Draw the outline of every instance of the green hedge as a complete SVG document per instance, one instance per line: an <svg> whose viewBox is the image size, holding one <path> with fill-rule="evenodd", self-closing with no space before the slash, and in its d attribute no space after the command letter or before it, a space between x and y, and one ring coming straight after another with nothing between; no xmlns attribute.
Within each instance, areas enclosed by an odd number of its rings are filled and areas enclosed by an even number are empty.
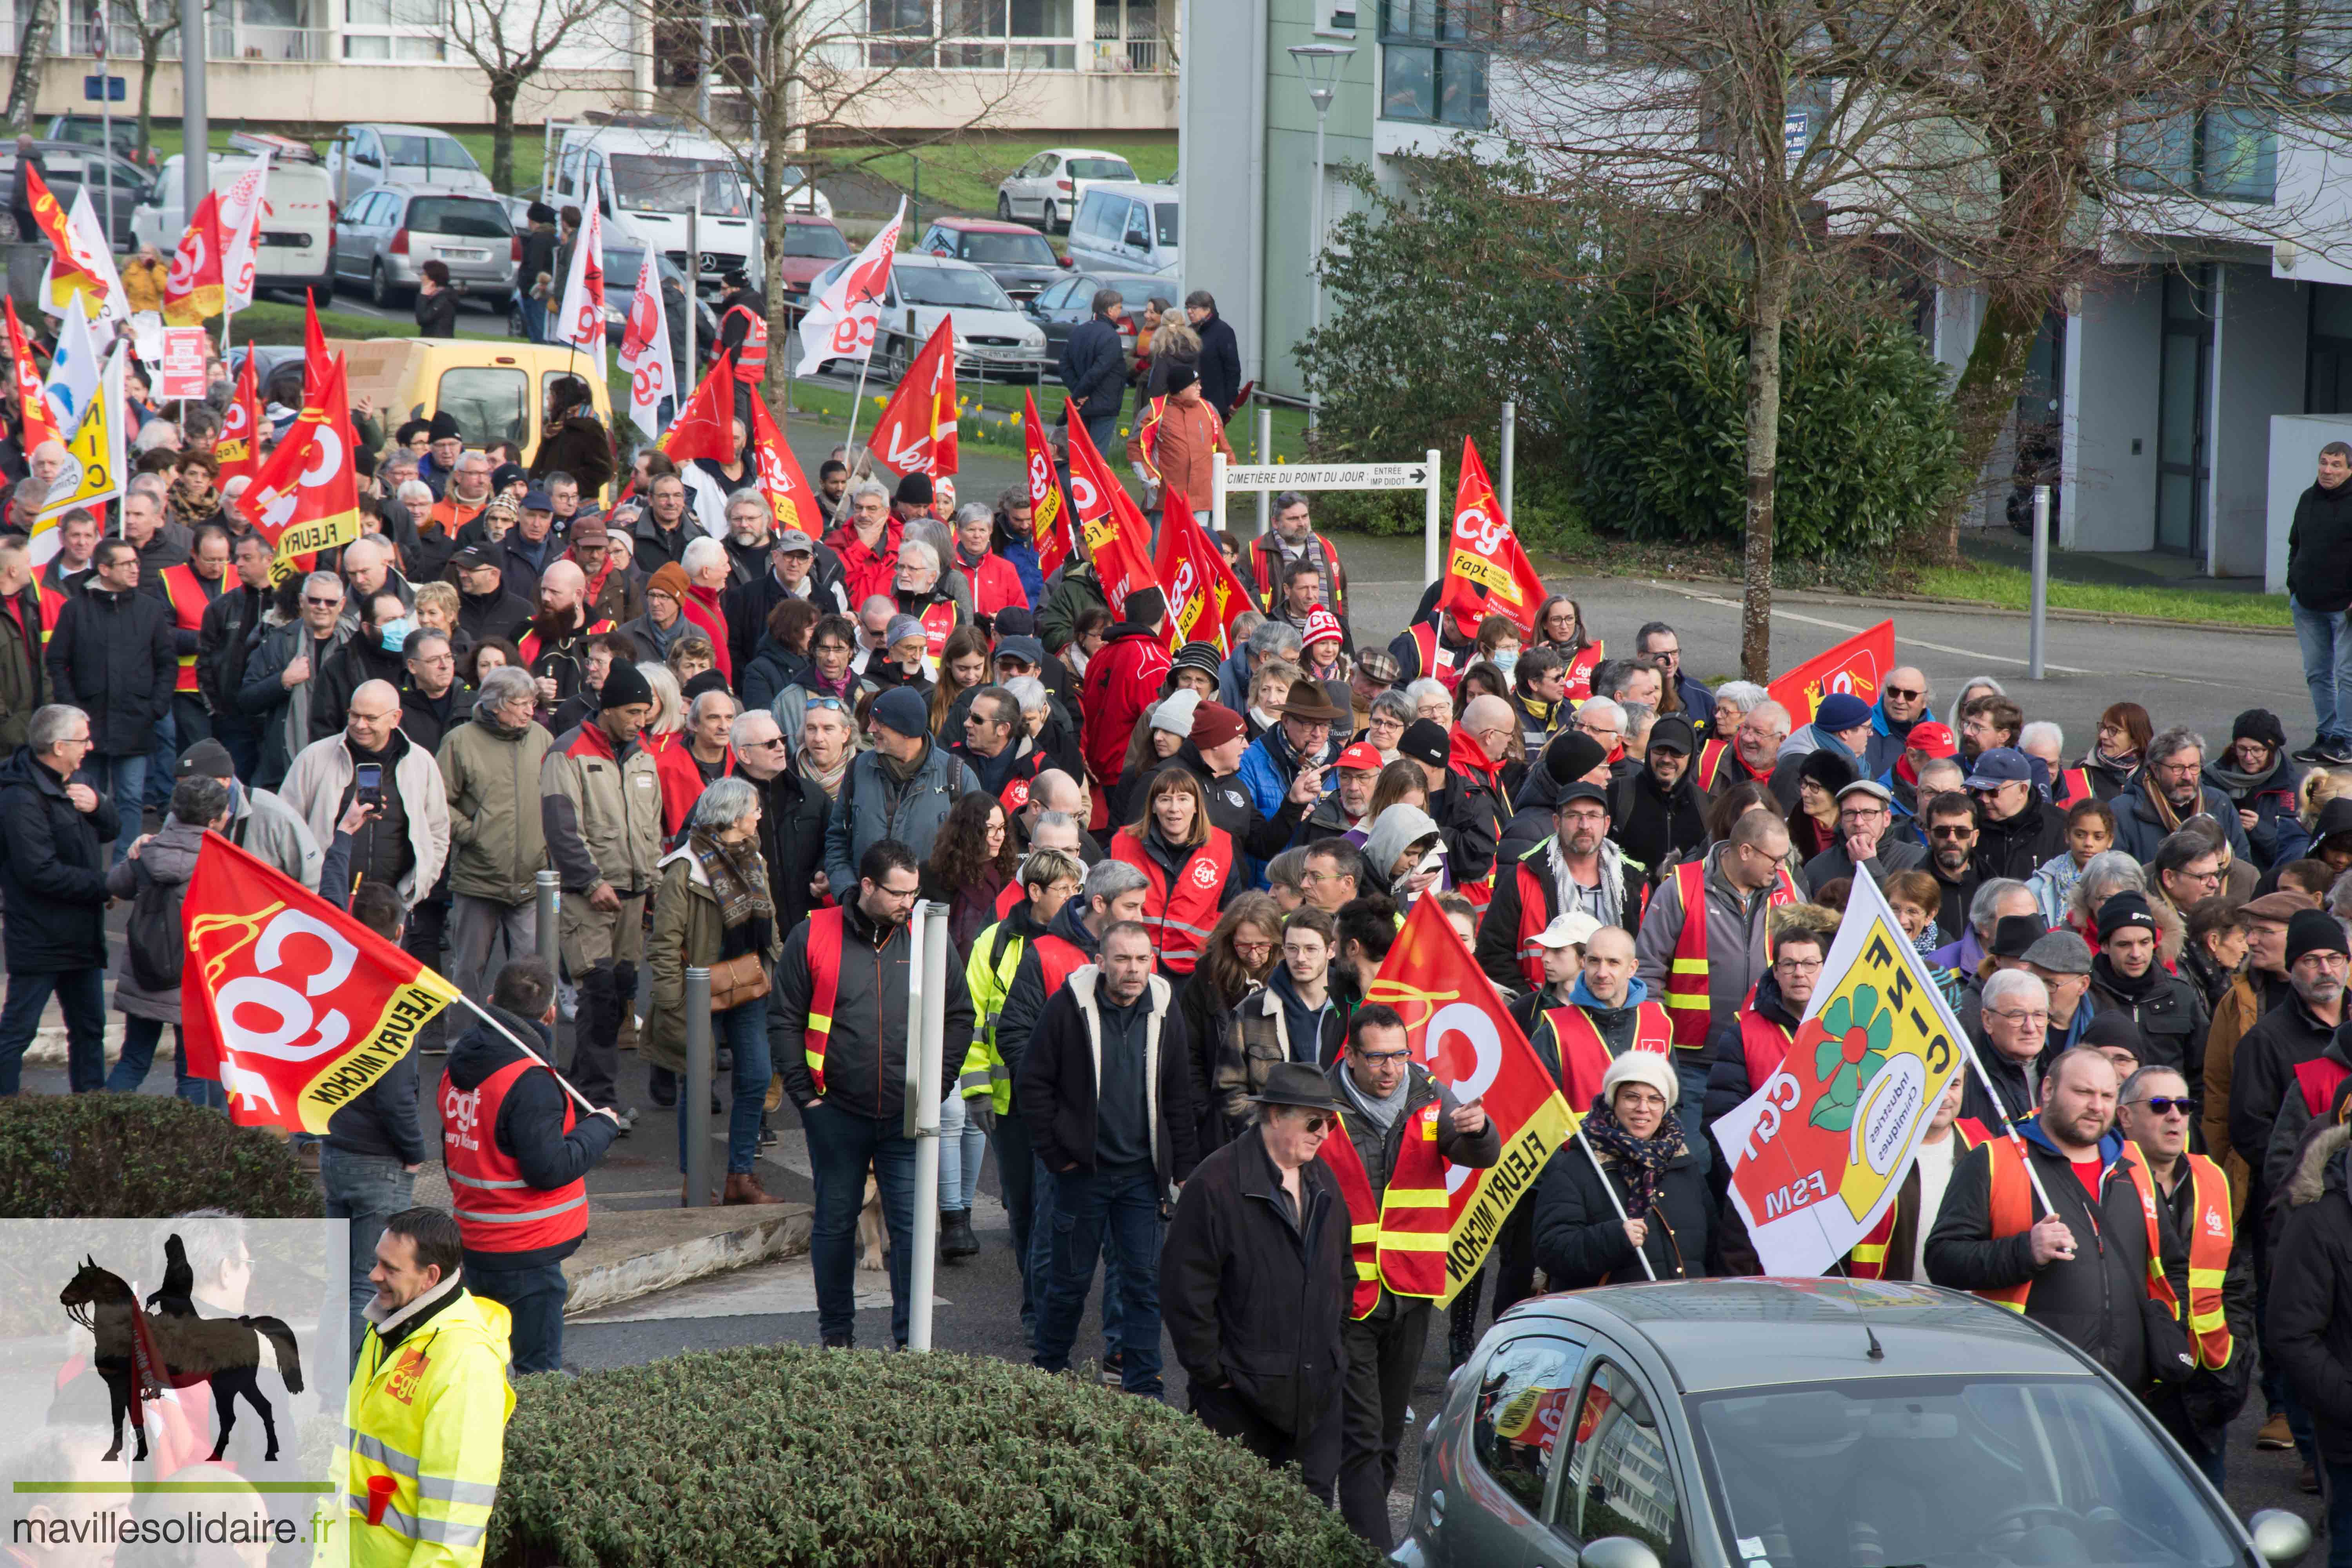
<svg viewBox="0 0 2352 1568"><path fill-rule="evenodd" d="M221 1113L164 1096L96 1093L64 1097L26 1095L0 1101L0 1218L161 1217L207 1206L254 1218L320 1217L323 1205L316 1180L302 1171L290 1147L259 1129L236 1127Z"/></svg>
<svg viewBox="0 0 2352 1568"><path fill-rule="evenodd" d="M487 1549L490 1565L563 1564L570 1568L706 1568L720 1563L780 1568L1320 1568L1372 1563L1375 1556L1296 1482L1171 1407L1006 1363L960 1356L829 1352L784 1344L693 1354L630 1368L523 1379L506 1439L504 1472Z"/></svg>

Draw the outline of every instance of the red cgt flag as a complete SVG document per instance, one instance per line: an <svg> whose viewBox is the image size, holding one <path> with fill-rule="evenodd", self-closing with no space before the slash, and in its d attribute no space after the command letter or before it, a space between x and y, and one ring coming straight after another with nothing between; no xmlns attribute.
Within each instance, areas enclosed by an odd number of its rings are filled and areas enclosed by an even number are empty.
<svg viewBox="0 0 2352 1568"><path fill-rule="evenodd" d="M278 581L310 566L318 552L346 544L360 536L357 486L343 355L330 356L314 397L307 396L300 415L268 457L242 501L258 533L274 545L273 577Z"/></svg>
<svg viewBox="0 0 2352 1568"><path fill-rule="evenodd" d="M29 454L45 441L65 439L51 416L39 368L35 363L11 299L0 295L0 306L5 306L8 344L23 423L17 433L20 451Z"/></svg>
<svg viewBox="0 0 2352 1568"><path fill-rule="evenodd" d="M1188 499L1170 486L1163 490L1161 533L1154 565L1159 579L1165 586L1169 603L1168 642L1171 651L1191 641L1212 641L1228 655L1233 650L1229 629L1232 622L1251 606L1249 597L1220 551L1192 517Z"/></svg>
<svg viewBox="0 0 2352 1568"><path fill-rule="evenodd" d="M260 419L256 354L248 348L228 407L224 411L221 432L213 449L219 463L219 478L222 484L236 477L255 478L263 466L255 435Z"/></svg>
<svg viewBox="0 0 2352 1568"><path fill-rule="evenodd" d="M1465 437L1454 519L1438 609L1452 612L1465 634L1488 614L1505 615L1525 631L1531 631L1545 592L1543 583L1517 540L1472 441Z"/></svg>
<svg viewBox="0 0 2352 1568"><path fill-rule="evenodd" d="M761 490L768 501L776 529L797 529L813 540L820 538L824 531L823 513L798 463L767 405L755 391L751 399L754 469Z"/></svg>
<svg viewBox="0 0 2352 1568"><path fill-rule="evenodd" d="M954 337L951 314L943 318L897 386L872 433L868 445L877 458L898 472L952 477L958 470L957 393L953 359Z"/></svg>
<svg viewBox="0 0 2352 1568"><path fill-rule="evenodd" d="M1024 391L1025 476L1032 509L1031 525L1041 574L1051 575L1075 550L1067 508L1033 395Z"/></svg>
<svg viewBox="0 0 2352 1568"><path fill-rule="evenodd" d="M1856 634L1770 682L1767 694L1788 710L1791 729L1809 723L1822 699L1832 692L1846 692L1870 704L1878 701L1885 679L1894 667L1895 653L1893 622L1891 618Z"/></svg>
<svg viewBox="0 0 2352 1568"><path fill-rule="evenodd" d="M1514 1205L1525 1197L1552 1154L1572 1133L1579 1120L1433 897L1417 900L1365 998L1395 1007L1406 1023L1412 1056L1465 1102L1479 1099L1501 1134L1502 1154L1494 1168L1479 1171L1449 1165L1437 1152L1434 1102L1405 1130L1380 1220L1379 1266L1382 1279L1395 1294L1448 1301L1475 1272Z"/></svg>
<svg viewBox="0 0 2352 1568"><path fill-rule="evenodd" d="M173 255L165 287L163 315L167 324L197 325L223 310L225 303L223 257L225 239L219 225L219 193L207 190Z"/></svg>
<svg viewBox="0 0 2352 1568"><path fill-rule="evenodd" d="M1123 618L1127 596L1135 590L1160 586L1150 556L1150 524L1093 445L1082 421L1073 420L1068 426L1071 458L1071 489L1078 526L1108 605Z"/></svg>
<svg viewBox="0 0 2352 1568"><path fill-rule="evenodd" d="M736 456L731 421L734 417L736 380L731 351L722 351L716 359L656 447L679 466L696 458L709 458L720 462L731 461Z"/></svg>
<svg viewBox="0 0 2352 1568"><path fill-rule="evenodd" d="M329 365L329 352L316 309L314 293L305 290L304 367L306 400L315 402L324 384L323 379Z"/></svg>
<svg viewBox="0 0 2352 1568"><path fill-rule="evenodd" d="M183 1037L192 1073L219 1080L229 1094L232 1121L323 1134L333 1113L383 1076L410 1048L421 1026L460 997L450 983L263 861L217 835L207 834L184 898Z"/></svg>

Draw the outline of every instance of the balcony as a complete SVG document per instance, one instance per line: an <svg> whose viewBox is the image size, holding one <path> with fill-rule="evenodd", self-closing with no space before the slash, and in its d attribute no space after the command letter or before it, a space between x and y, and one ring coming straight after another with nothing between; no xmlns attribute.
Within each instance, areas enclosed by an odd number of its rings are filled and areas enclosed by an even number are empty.
<svg viewBox="0 0 2352 1568"><path fill-rule="evenodd" d="M293 63L322 63L333 58L331 35L328 30L246 23L215 17L206 26L206 59L212 62ZM72 58L100 58L100 29L95 23L75 22L65 26L52 43L53 53ZM107 29L103 55L116 60L138 61L142 54L139 35L131 26L117 24ZM181 33L176 29L161 41L159 58L175 62L183 58ZM12 39L20 36L20 26L8 30Z"/></svg>

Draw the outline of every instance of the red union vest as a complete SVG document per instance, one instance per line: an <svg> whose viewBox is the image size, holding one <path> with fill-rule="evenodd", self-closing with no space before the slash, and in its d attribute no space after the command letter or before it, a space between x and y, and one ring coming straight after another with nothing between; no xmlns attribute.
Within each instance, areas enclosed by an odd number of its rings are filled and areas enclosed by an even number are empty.
<svg viewBox="0 0 2352 1568"><path fill-rule="evenodd" d="M1559 1065L1559 1081L1570 1109L1580 1115L1600 1095L1602 1079L1613 1058L1582 1005L1570 1005L1546 1009L1542 1016L1552 1030ZM1670 1053L1672 1023L1661 1004L1645 1000L1637 1008L1633 1049Z"/></svg>
<svg viewBox="0 0 2352 1568"><path fill-rule="evenodd" d="M1094 961L1074 943L1058 935L1047 933L1032 940L1029 950L1038 957L1045 994L1049 999L1060 990L1073 973Z"/></svg>
<svg viewBox="0 0 2352 1568"><path fill-rule="evenodd" d="M1377 1307L1382 1287L1378 1264L1378 1247L1381 1206L1379 1195L1372 1193L1360 1155L1342 1121L1324 1141L1319 1155L1337 1178L1350 1222L1350 1249L1353 1276L1349 1317L1362 1320Z"/></svg>
<svg viewBox="0 0 2352 1568"><path fill-rule="evenodd" d="M2328 1119L2335 1092L2347 1077L2352 1077L2352 1070L2324 1056L2296 1066L2294 1076L2309 1114L2315 1121Z"/></svg>
<svg viewBox="0 0 2352 1568"><path fill-rule="evenodd" d="M810 1006L804 1030L804 1059L818 1096L825 1092L824 1059L833 1026L844 947L844 912L839 906L814 910L808 917L809 934L805 952L812 982Z"/></svg>
<svg viewBox="0 0 2352 1568"><path fill-rule="evenodd" d="M1683 920L1666 980L1664 1003L1674 1022L1674 1040L1677 1048L1704 1049L1710 1023L1705 879L1705 860L1684 862L1675 868L1675 883L1682 901ZM1769 894L1768 908L1798 902L1798 893L1785 867L1776 868L1777 883Z"/></svg>
<svg viewBox="0 0 2352 1568"><path fill-rule="evenodd" d="M165 567L160 574L164 596L172 611L175 628L194 635L200 630L203 616L210 602L204 591L204 584L187 563ZM178 656L175 691L193 694L198 690L195 656L193 651Z"/></svg>
<svg viewBox="0 0 2352 1568"><path fill-rule="evenodd" d="M2227 1366L2234 1352L2222 1300L2222 1289L2235 1237L2231 1222L2232 1201L2225 1171L2204 1154L2184 1153L2192 1189L2191 1233L2189 1237L2188 1321L2190 1337L2201 1366L2213 1370Z"/></svg>
<svg viewBox="0 0 2352 1568"><path fill-rule="evenodd" d="M472 1091L459 1091L445 1068L439 1087L446 1174L454 1188L452 1211L467 1250L492 1253L525 1252L558 1245L585 1235L589 1204L583 1179L550 1190L534 1189L524 1181L520 1162L497 1147L495 1132L505 1096L526 1072L543 1069L540 1062L523 1058L499 1069ZM575 1127L575 1110L567 1096L562 1131L567 1134Z"/></svg>
<svg viewBox="0 0 2352 1568"><path fill-rule="evenodd" d="M2005 1137L1990 1141L1985 1147L1990 1166L1990 1184L1991 1234L1995 1240L2029 1231L2033 1222L2033 1193L2020 1142ZM2178 1313L2178 1303L2162 1270L2160 1233L2154 1184L2146 1168L2137 1158L2125 1161L2139 1195L2147 1231L2148 1264L2147 1298L2162 1302ZM2026 1310L2032 1280L2014 1286L1974 1293L2021 1314ZM2106 1173L2101 1173L2104 1189Z"/></svg>
<svg viewBox="0 0 2352 1568"><path fill-rule="evenodd" d="M1233 843L1224 830L1211 826L1207 841L1194 848L1171 879L1134 834L1123 829L1113 835L1111 858L1142 871L1147 879L1147 900L1142 922L1151 934L1155 955L1165 973L1180 976L1192 973L1218 917L1219 900L1234 864Z"/></svg>
<svg viewBox="0 0 2352 1568"><path fill-rule="evenodd" d="M1696 789L1703 793L1716 788L1723 760L1733 749L1729 742L1722 740L1709 740L1702 744L1695 776Z"/></svg>
<svg viewBox="0 0 2352 1568"><path fill-rule="evenodd" d="M1851 1251L1845 1263L1850 1278L1877 1279L1886 1278L1886 1259L1900 1203L1891 1203L1875 1226ZM1954 1135L1959 1139L1962 1154L1993 1135L1973 1118L1954 1122Z"/></svg>
<svg viewBox="0 0 2352 1568"><path fill-rule="evenodd" d="M1419 656L1419 677L1434 677L1451 692L1457 687L1462 672L1456 655L1444 647L1437 626L1424 620L1410 628L1410 634Z"/></svg>
<svg viewBox="0 0 2352 1568"><path fill-rule="evenodd" d="M1276 534L1269 532L1252 542L1246 556L1260 604L1271 605L1280 597L1279 571L1287 559ZM1319 559L1326 599L1337 616L1344 618L1348 615L1346 585L1333 545L1318 532L1312 539ZM1424 664L1423 675L1432 672Z"/></svg>
<svg viewBox="0 0 2352 1568"><path fill-rule="evenodd" d="M1743 1055L1748 1070L1750 1093L1760 1088L1779 1068L1793 1043L1793 1034L1781 1026L1763 1017L1754 1005L1754 990L1751 986L1738 1015Z"/></svg>
<svg viewBox="0 0 2352 1568"><path fill-rule="evenodd" d="M1566 700L1573 707L1591 695L1591 685L1593 671L1605 657L1605 644L1601 638L1596 640L1567 658Z"/></svg>
<svg viewBox="0 0 2352 1568"><path fill-rule="evenodd" d="M2094 792L2085 768L2074 767L2063 770L2053 783L2053 803L2063 810L2078 802L2092 798Z"/></svg>
<svg viewBox="0 0 2352 1568"><path fill-rule="evenodd" d="M524 634L518 645L518 652L526 669L538 674L533 668L542 651L541 635L534 629ZM608 619L596 619L588 624L579 635L582 657L584 661L587 640L614 630L614 623Z"/></svg>
<svg viewBox="0 0 2352 1568"><path fill-rule="evenodd" d="M728 310L719 328L724 332L726 321L740 317L747 325L746 335L736 350L735 374L738 380L748 384L757 384L763 379L769 349L767 321L742 303Z"/></svg>

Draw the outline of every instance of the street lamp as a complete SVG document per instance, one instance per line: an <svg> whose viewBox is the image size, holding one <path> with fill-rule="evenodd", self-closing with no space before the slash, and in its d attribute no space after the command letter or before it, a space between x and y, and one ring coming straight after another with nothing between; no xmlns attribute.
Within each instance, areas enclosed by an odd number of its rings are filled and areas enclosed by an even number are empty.
<svg viewBox="0 0 2352 1568"><path fill-rule="evenodd" d="M1314 184L1310 209L1311 326L1318 331L1322 321L1323 290L1319 259L1324 242L1325 130L1328 115L1340 75L1357 49L1352 46L1313 42L1288 47L1317 112ZM1318 400L1310 398L1308 412L1310 426L1315 423Z"/></svg>

